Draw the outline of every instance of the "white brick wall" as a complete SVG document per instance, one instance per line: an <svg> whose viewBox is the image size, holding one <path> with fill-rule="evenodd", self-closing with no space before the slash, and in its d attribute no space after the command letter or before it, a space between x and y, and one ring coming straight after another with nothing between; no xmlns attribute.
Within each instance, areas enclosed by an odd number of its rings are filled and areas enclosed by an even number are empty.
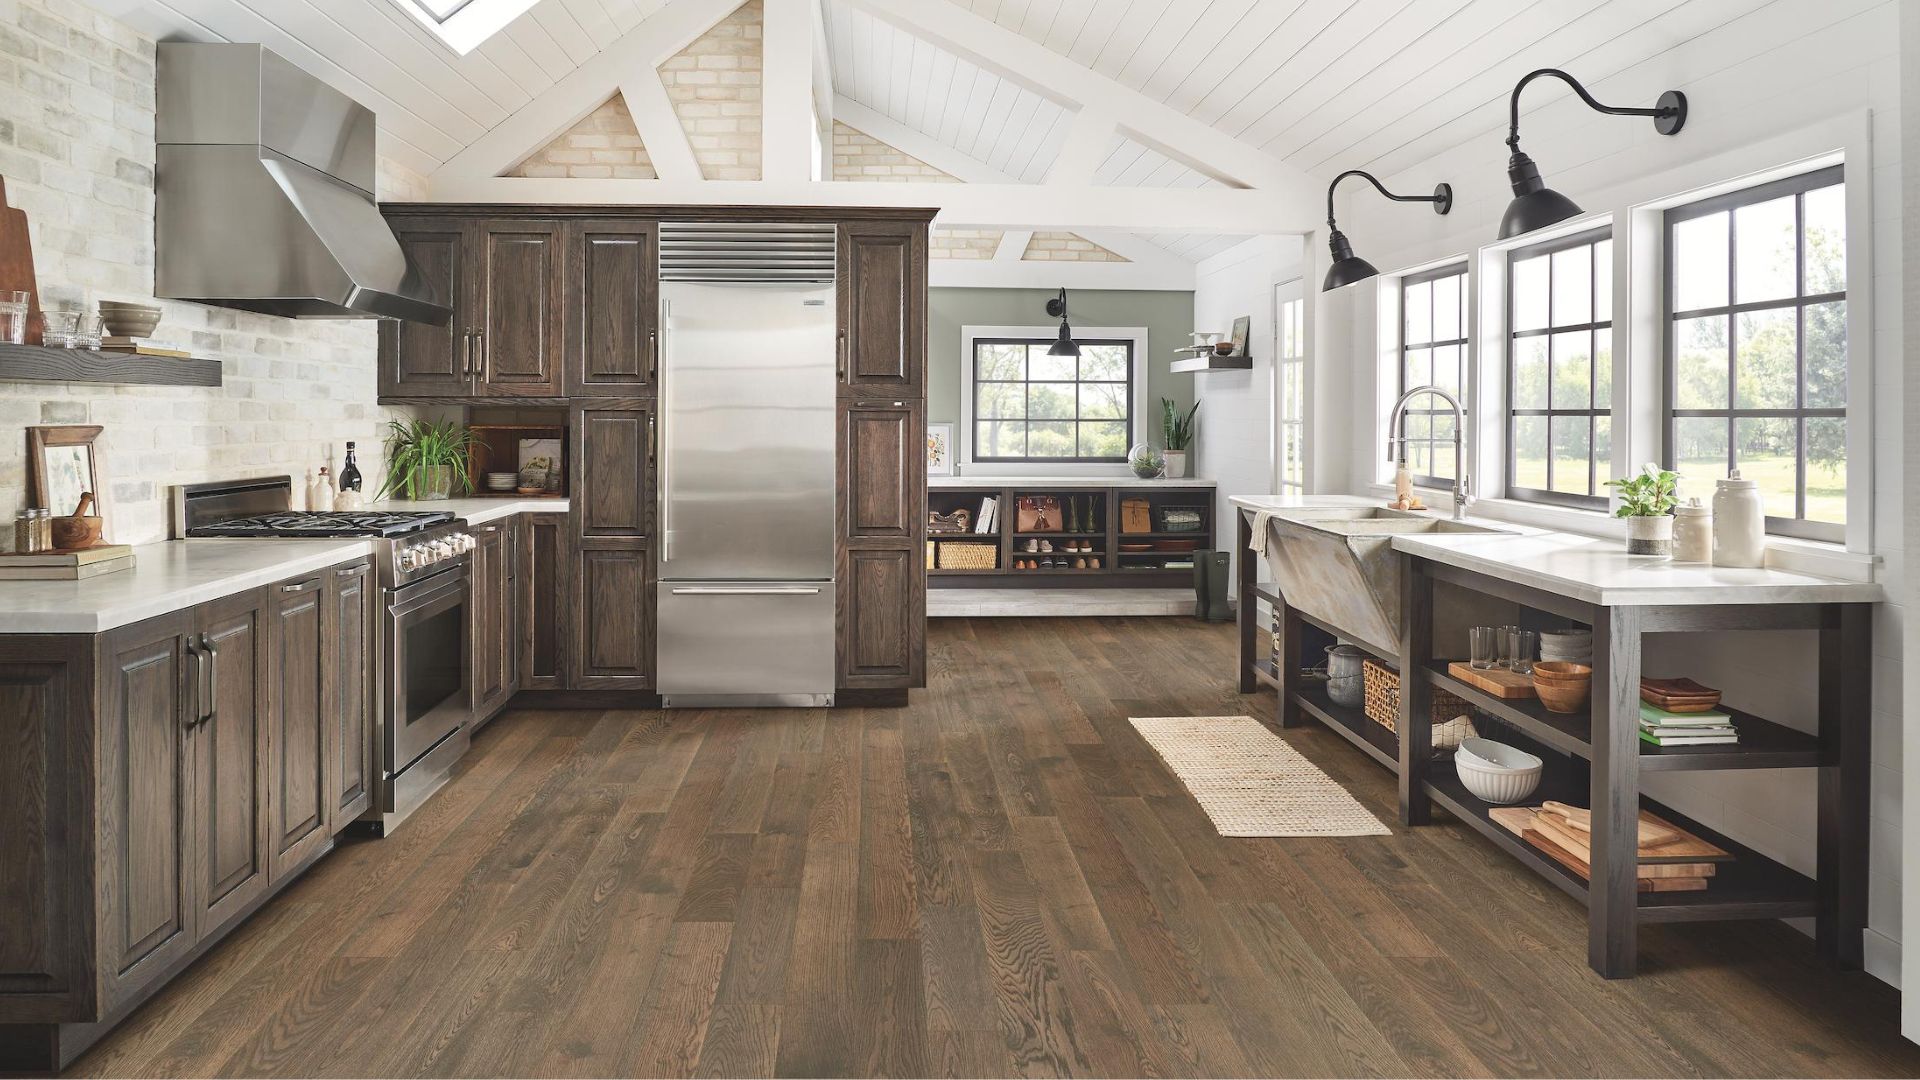
<svg viewBox="0 0 1920 1080"><path fill-rule="evenodd" d="M833 123L832 179L838 181L883 182L959 183L957 178L836 119Z"/></svg>
<svg viewBox="0 0 1920 1080"><path fill-rule="evenodd" d="M763 55L762 42L763 14L761 0L750 0L658 68L659 74L706 180L757 180L761 178L761 110Z"/></svg>
<svg viewBox="0 0 1920 1080"><path fill-rule="evenodd" d="M549 177L655 179L657 175L624 98L617 92L593 112L506 174L521 177Z"/></svg>
<svg viewBox="0 0 1920 1080"><path fill-rule="evenodd" d="M935 226L932 230L929 247L929 257L966 260L993 260L1001 242L1003 233L997 230L951 228Z"/></svg>
<svg viewBox="0 0 1920 1080"><path fill-rule="evenodd" d="M388 412L375 403L375 331L372 322L298 322L178 302L162 302L165 311L158 335L225 363L225 385L218 389L0 384L0 517L8 521L25 502L25 426L91 422L105 427L99 443L108 534L115 541L142 542L165 538L167 485L212 479L338 466L347 439L360 442L363 473L377 476L380 434ZM50 305L117 300L151 301L153 288L154 41L74 0L0 0L0 166L11 204L29 216L42 301ZM379 174L384 196L411 197L409 171L384 162ZM11 528L0 528L0 544L11 545Z"/></svg>
<svg viewBox="0 0 1920 1080"><path fill-rule="evenodd" d="M1050 231L1035 231L1021 257L1025 261L1129 262L1129 260L1072 232Z"/></svg>

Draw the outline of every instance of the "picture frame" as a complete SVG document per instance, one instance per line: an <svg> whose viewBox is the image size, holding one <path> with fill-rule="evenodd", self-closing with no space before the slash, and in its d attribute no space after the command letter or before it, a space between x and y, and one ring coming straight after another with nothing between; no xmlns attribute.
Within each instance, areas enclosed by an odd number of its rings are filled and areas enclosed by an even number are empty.
<svg viewBox="0 0 1920 1080"><path fill-rule="evenodd" d="M1234 319L1231 332L1228 339L1233 345L1232 356L1246 356L1250 329L1250 316L1241 316Z"/></svg>
<svg viewBox="0 0 1920 1080"><path fill-rule="evenodd" d="M953 474L953 441L954 425L949 422L927 424L927 472L929 476L949 476Z"/></svg>
<svg viewBox="0 0 1920 1080"><path fill-rule="evenodd" d="M27 426L26 433L30 487L29 500L32 505L48 508L55 516L72 515L83 492L94 492L96 507L104 500L104 480L99 467L96 441L104 428L98 425Z"/></svg>
<svg viewBox="0 0 1920 1080"><path fill-rule="evenodd" d="M558 438L520 438L518 442L518 457L517 468L519 492L524 493L538 492L556 493L561 490L563 459L562 441Z"/></svg>

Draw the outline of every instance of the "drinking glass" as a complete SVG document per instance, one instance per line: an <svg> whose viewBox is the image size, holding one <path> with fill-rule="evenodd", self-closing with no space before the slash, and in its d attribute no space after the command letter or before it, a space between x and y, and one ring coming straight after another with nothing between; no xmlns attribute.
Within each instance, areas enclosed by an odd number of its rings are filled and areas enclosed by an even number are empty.
<svg viewBox="0 0 1920 1080"><path fill-rule="evenodd" d="M1496 661L1494 666L1500 668L1510 668L1512 660L1511 643L1512 635L1519 629L1514 625L1504 625L1496 628L1495 641Z"/></svg>
<svg viewBox="0 0 1920 1080"><path fill-rule="evenodd" d="M72 310L54 309L42 311L43 331L43 342L46 346L70 349L77 347L78 341L81 312Z"/></svg>
<svg viewBox="0 0 1920 1080"><path fill-rule="evenodd" d="M1470 666L1475 669L1490 669L1498 666L1499 640L1500 635L1498 628L1485 626L1470 627Z"/></svg>
<svg viewBox="0 0 1920 1080"><path fill-rule="evenodd" d="M1535 631L1519 629L1513 629L1507 634L1508 642L1508 667L1517 674L1531 674L1533 666L1537 636Z"/></svg>
<svg viewBox="0 0 1920 1080"><path fill-rule="evenodd" d="M99 316L82 313L79 318L72 347L98 351L101 347L105 333L104 320Z"/></svg>
<svg viewBox="0 0 1920 1080"><path fill-rule="evenodd" d="M30 295L24 291L0 290L0 343L24 344L26 325L30 307Z"/></svg>

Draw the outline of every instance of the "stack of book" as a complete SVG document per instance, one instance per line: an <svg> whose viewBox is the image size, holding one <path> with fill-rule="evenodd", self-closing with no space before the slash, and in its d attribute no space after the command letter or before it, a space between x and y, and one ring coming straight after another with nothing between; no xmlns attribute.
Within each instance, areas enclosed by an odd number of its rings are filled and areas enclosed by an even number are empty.
<svg viewBox="0 0 1920 1080"><path fill-rule="evenodd" d="M994 532L998 527L998 500L994 496L983 497L978 515L974 519L973 532L977 534L986 534Z"/></svg>
<svg viewBox="0 0 1920 1080"><path fill-rule="evenodd" d="M1716 709L1720 699L1720 692L1687 679L1659 679L1643 678L1641 682L1640 739L1656 747L1668 747L1735 744L1739 737L1730 714Z"/></svg>
<svg viewBox="0 0 1920 1080"><path fill-rule="evenodd" d="M104 544L76 551L58 552L12 553L0 555L0 580L81 580L132 568L135 562L130 545Z"/></svg>

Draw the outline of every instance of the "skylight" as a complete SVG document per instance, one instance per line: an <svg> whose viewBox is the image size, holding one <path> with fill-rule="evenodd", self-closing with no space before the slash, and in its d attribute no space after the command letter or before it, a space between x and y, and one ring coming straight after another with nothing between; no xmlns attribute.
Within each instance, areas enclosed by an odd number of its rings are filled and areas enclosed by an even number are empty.
<svg viewBox="0 0 1920 1080"><path fill-rule="evenodd" d="M539 0L392 0L458 54L466 55L534 5Z"/></svg>

